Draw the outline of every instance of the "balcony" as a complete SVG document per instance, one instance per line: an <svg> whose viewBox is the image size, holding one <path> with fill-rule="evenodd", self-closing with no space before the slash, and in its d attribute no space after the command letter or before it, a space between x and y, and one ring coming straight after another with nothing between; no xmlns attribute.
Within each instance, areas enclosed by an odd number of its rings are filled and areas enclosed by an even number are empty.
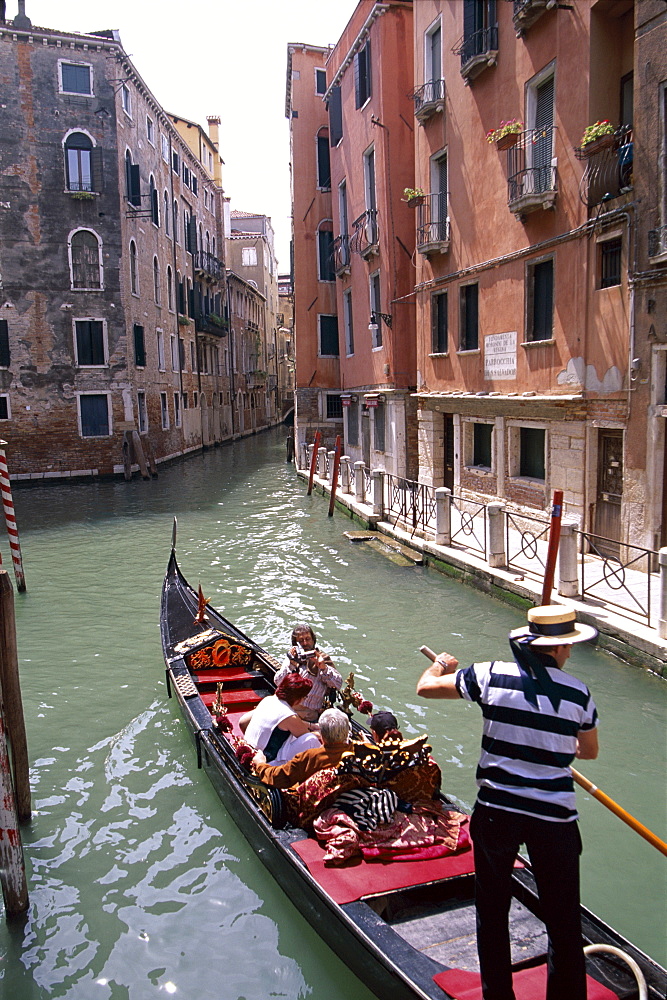
<svg viewBox="0 0 667 1000"><path fill-rule="evenodd" d="M367 260L371 257L379 253L379 235L377 219L377 209L369 209L353 222L354 232L349 241L350 252L358 254Z"/></svg>
<svg viewBox="0 0 667 1000"><path fill-rule="evenodd" d="M521 37L540 17L544 12L557 6L557 0L514 0L513 5L513 23L517 37Z"/></svg>
<svg viewBox="0 0 667 1000"><path fill-rule="evenodd" d="M203 251L196 251L194 255L194 265L195 273L204 278L213 281L220 280L223 273L223 269L222 264L219 259L209 252Z"/></svg>
<svg viewBox="0 0 667 1000"><path fill-rule="evenodd" d="M250 390L253 389L265 388L267 384L267 372L260 370L245 372L246 388Z"/></svg>
<svg viewBox="0 0 667 1000"><path fill-rule="evenodd" d="M648 252L649 262L654 265L667 264L667 226L663 226L648 232Z"/></svg>
<svg viewBox="0 0 667 1000"><path fill-rule="evenodd" d="M418 206L416 241L418 251L425 256L438 253L444 254L449 250L450 236L450 221L447 215L447 192L436 192L426 195L423 203Z"/></svg>
<svg viewBox="0 0 667 1000"><path fill-rule="evenodd" d="M350 263L351 259L350 248L350 239L348 235L339 235L333 242L332 255L336 277L341 277L346 274L350 274Z"/></svg>
<svg viewBox="0 0 667 1000"><path fill-rule="evenodd" d="M537 130L530 129L518 134L516 144L507 151L508 179L508 206L514 215L520 218L534 211L554 208L557 192L557 173L553 153L555 126Z"/></svg>
<svg viewBox="0 0 667 1000"><path fill-rule="evenodd" d="M219 338L227 336L228 326L228 321L214 313L205 313L197 311L194 316L195 328L196 332L208 334Z"/></svg>
<svg viewBox="0 0 667 1000"><path fill-rule="evenodd" d="M416 90L412 95L415 105L415 117L422 124L435 113L443 111L445 104L445 83L444 79L437 79L426 83Z"/></svg>
<svg viewBox="0 0 667 1000"><path fill-rule="evenodd" d="M587 146L575 149L575 154L579 160L586 160L586 167L580 183L579 192L582 203L591 208L610 201L630 191L632 187L633 153L633 139L631 126L620 126L612 135L606 136Z"/></svg>
<svg viewBox="0 0 667 1000"><path fill-rule="evenodd" d="M461 38L453 49L453 53L460 56L461 62L460 72L467 86L485 69L496 63L498 52L498 26L496 24L489 27L483 28Z"/></svg>

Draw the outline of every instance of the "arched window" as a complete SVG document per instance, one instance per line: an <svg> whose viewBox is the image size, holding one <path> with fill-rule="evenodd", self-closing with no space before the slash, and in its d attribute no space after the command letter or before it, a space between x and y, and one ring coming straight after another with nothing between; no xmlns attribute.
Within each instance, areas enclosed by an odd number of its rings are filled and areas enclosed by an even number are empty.
<svg viewBox="0 0 667 1000"><path fill-rule="evenodd" d="M151 214L151 220L155 226L159 226L159 205L158 194L152 174L149 179L149 195Z"/></svg>
<svg viewBox="0 0 667 1000"><path fill-rule="evenodd" d="M129 249L130 259L130 281L132 294L139 295L138 267L137 256L137 249L135 241L131 240Z"/></svg>
<svg viewBox="0 0 667 1000"><path fill-rule="evenodd" d="M73 132L67 138L64 145L67 188L70 191L81 191L90 192L94 191L93 182L92 157L93 142L90 137L80 132Z"/></svg>
<svg viewBox="0 0 667 1000"><path fill-rule="evenodd" d="M159 305L161 301L160 275L158 258L154 255L153 262L154 297L155 303Z"/></svg>
<svg viewBox="0 0 667 1000"><path fill-rule="evenodd" d="M211 253L210 235L208 231L206 231L205 242L205 248L207 253Z"/></svg>
<svg viewBox="0 0 667 1000"><path fill-rule="evenodd" d="M170 219L169 196L168 192L165 189L163 197L163 213L165 228L165 232L168 237L171 235L170 228Z"/></svg>
<svg viewBox="0 0 667 1000"><path fill-rule="evenodd" d="M70 241L71 279L71 288L76 289L102 289L101 272L101 249L99 239L95 233L89 230L80 230L72 234Z"/></svg>
<svg viewBox="0 0 667 1000"><path fill-rule="evenodd" d="M200 222L199 229L199 244L198 248L201 253L204 249L203 230L203 226Z"/></svg>
<svg viewBox="0 0 667 1000"><path fill-rule="evenodd" d="M215 235L212 240L212 252L213 256L216 256L216 240Z"/></svg>
<svg viewBox="0 0 667 1000"><path fill-rule="evenodd" d="M178 230L179 215L178 204L176 199L174 199L173 204L173 228L174 238L176 242L179 242L179 228Z"/></svg>
<svg viewBox="0 0 667 1000"><path fill-rule="evenodd" d="M168 307L170 311L173 311L173 274L171 266L167 266L167 281L168 303Z"/></svg>

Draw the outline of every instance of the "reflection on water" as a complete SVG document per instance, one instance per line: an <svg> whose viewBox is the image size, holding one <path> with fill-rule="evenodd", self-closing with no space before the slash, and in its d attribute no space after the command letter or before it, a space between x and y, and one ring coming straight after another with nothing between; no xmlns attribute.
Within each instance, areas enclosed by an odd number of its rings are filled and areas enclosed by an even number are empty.
<svg viewBox="0 0 667 1000"><path fill-rule="evenodd" d="M201 772L175 704L166 700L158 630L159 596L175 513L179 520L178 556L187 577L275 655L284 650L294 621L308 619L344 673L354 668L359 689L379 706L397 710L405 735L428 731L443 766L446 787L466 808L472 804L480 721L475 705L418 702L413 691L423 665L418 646L449 647L463 661L505 655L503 635L517 622L516 612L421 568L398 568L377 553L342 537L351 524L339 514L330 519L322 497L309 497L284 460L280 431L226 447L164 470L154 481L39 487L15 492L28 592L16 598L19 654L33 781L34 819L24 833L31 905L27 920L0 926L1 995L24 1000L152 997L158 994L226 1000L264 1000L269 997L366 1000L370 995L317 937L253 854ZM665 684L595 651L580 649L573 660L577 672L591 685L602 715L602 759L586 765L586 773L658 833L664 829L664 762ZM661 856L588 797L578 792L585 844L584 891L586 902L664 962L662 904L665 885ZM3 563L11 565L4 538Z"/></svg>

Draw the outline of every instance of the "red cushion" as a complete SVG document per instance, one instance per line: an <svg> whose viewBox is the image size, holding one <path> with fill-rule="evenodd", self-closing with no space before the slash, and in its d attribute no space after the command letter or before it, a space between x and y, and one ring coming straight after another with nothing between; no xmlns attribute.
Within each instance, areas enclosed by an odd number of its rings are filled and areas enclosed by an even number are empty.
<svg viewBox="0 0 667 1000"><path fill-rule="evenodd" d="M482 1000L481 978L478 973L463 970L451 969L433 976L435 983L443 989L448 995L456 1000ZM536 1000L545 996L547 975L546 964L516 971L513 976L513 987L517 1000ZM587 1000L618 1000L616 994L592 978L587 975Z"/></svg>

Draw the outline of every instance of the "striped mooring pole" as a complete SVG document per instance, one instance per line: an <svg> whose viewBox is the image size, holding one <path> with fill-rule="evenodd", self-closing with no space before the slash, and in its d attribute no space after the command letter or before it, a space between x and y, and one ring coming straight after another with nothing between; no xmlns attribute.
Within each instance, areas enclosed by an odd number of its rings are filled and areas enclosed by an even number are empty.
<svg viewBox="0 0 667 1000"><path fill-rule="evenodd" d="M26 592L26 586L17 526L4 447L8 443L0 439L0 488L2 495L2 500L11 553L14 567L17 588L18 592Z"/></svg>

